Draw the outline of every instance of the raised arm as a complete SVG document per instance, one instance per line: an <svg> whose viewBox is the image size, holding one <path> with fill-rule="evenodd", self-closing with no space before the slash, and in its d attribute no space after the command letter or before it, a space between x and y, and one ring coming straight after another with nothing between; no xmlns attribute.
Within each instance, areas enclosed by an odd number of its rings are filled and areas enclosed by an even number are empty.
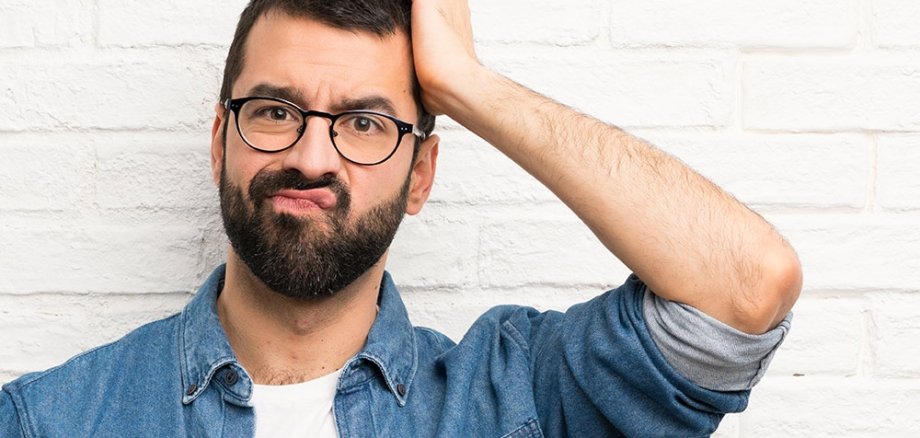
<svg viewBox="0 0 920 438"><path fill-rule="evenodd" d="M783 319L798 296L802 281L801 269L795 252L765 220L684 164L650 144L623 131L542 96L480 65L475 54L466 0L414 0L412 21L415 64L427 109L437 114L446 114L493 145L549 188L586 223L602 243L642 279L654 293L666 299L686 303L746 333L763 333Z"/></svg>

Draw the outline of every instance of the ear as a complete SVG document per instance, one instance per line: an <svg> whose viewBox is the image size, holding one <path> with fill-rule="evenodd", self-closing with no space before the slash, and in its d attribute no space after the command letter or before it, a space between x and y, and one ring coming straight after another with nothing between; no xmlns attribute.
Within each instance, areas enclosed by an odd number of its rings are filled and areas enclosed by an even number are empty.
<svg viewBox="0 0 920 438"><path fill-rule="evenodd" d="M433 185L436 168L440 138L436 135L432 135L422 142L411 172L410 190L408 195L407 210L407 214L412 215L418 214L427 200Z"/></svg>
<svg viewBox="0 0 920 438"><path fill-rule="evenodd" d="M212 176L214 184L219 185L222 170L225 151L224 138L222 130L224 123L225 108L219 103L215 104L215 117L212 128L211 156Z"/></svg>

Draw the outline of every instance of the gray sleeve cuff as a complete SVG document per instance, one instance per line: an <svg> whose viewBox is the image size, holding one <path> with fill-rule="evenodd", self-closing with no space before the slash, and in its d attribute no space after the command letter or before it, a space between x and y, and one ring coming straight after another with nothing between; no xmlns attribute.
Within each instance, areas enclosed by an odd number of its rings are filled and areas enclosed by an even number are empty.
<svg viewBox="0 0 920 438"><path fill-rule="evenodd" d="M791 312L773 329L761 335L751 335L733 328L688 305L666 300L655 295L646 287L643 303L643 311L648 328L660 352L679 373L701 387L719 391L750 390L764 375L775 352L789 331L792 317Z"/></svg>

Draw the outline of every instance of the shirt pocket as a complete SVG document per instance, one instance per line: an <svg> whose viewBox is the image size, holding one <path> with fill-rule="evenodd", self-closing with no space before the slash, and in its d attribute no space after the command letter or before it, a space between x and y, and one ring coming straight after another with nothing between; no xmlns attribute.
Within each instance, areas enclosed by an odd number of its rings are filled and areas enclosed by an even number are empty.
<svg viewBox="0 0 920 438"><path fill-rule="evenodd" d="M501 437L503 438L545 438L536 420L535 419L531 419L523 425L511 432Z"/></svg>

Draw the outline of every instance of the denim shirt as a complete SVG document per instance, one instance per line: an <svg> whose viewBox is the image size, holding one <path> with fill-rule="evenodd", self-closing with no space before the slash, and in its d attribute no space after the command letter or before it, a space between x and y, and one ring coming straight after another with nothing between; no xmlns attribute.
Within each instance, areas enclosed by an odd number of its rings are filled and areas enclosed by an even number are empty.
<svg viewBox="0 0 920 438"><path fill-rule="evenodd" d="M633 275L624 285L562 313L515 306L499 306L482 315L458 344L434 330L412 326L392 279L386 273L381 284L378 314L363 349L346 363L337 385L333 411L340 437L484 437L707 436L715 430L724 413L745 409L749 390L721 392L700 388L672 368L656 347L643 320L642 301L645 286ZM250 401L254 384L236 359L216 314L216 300L222 288L225 267L218 267L180 314L142 326L118 341L78 355L60 367L24 376L4 386L0 396L0 437L131 437L136 436L253 437L254 413Z"/></svg>

